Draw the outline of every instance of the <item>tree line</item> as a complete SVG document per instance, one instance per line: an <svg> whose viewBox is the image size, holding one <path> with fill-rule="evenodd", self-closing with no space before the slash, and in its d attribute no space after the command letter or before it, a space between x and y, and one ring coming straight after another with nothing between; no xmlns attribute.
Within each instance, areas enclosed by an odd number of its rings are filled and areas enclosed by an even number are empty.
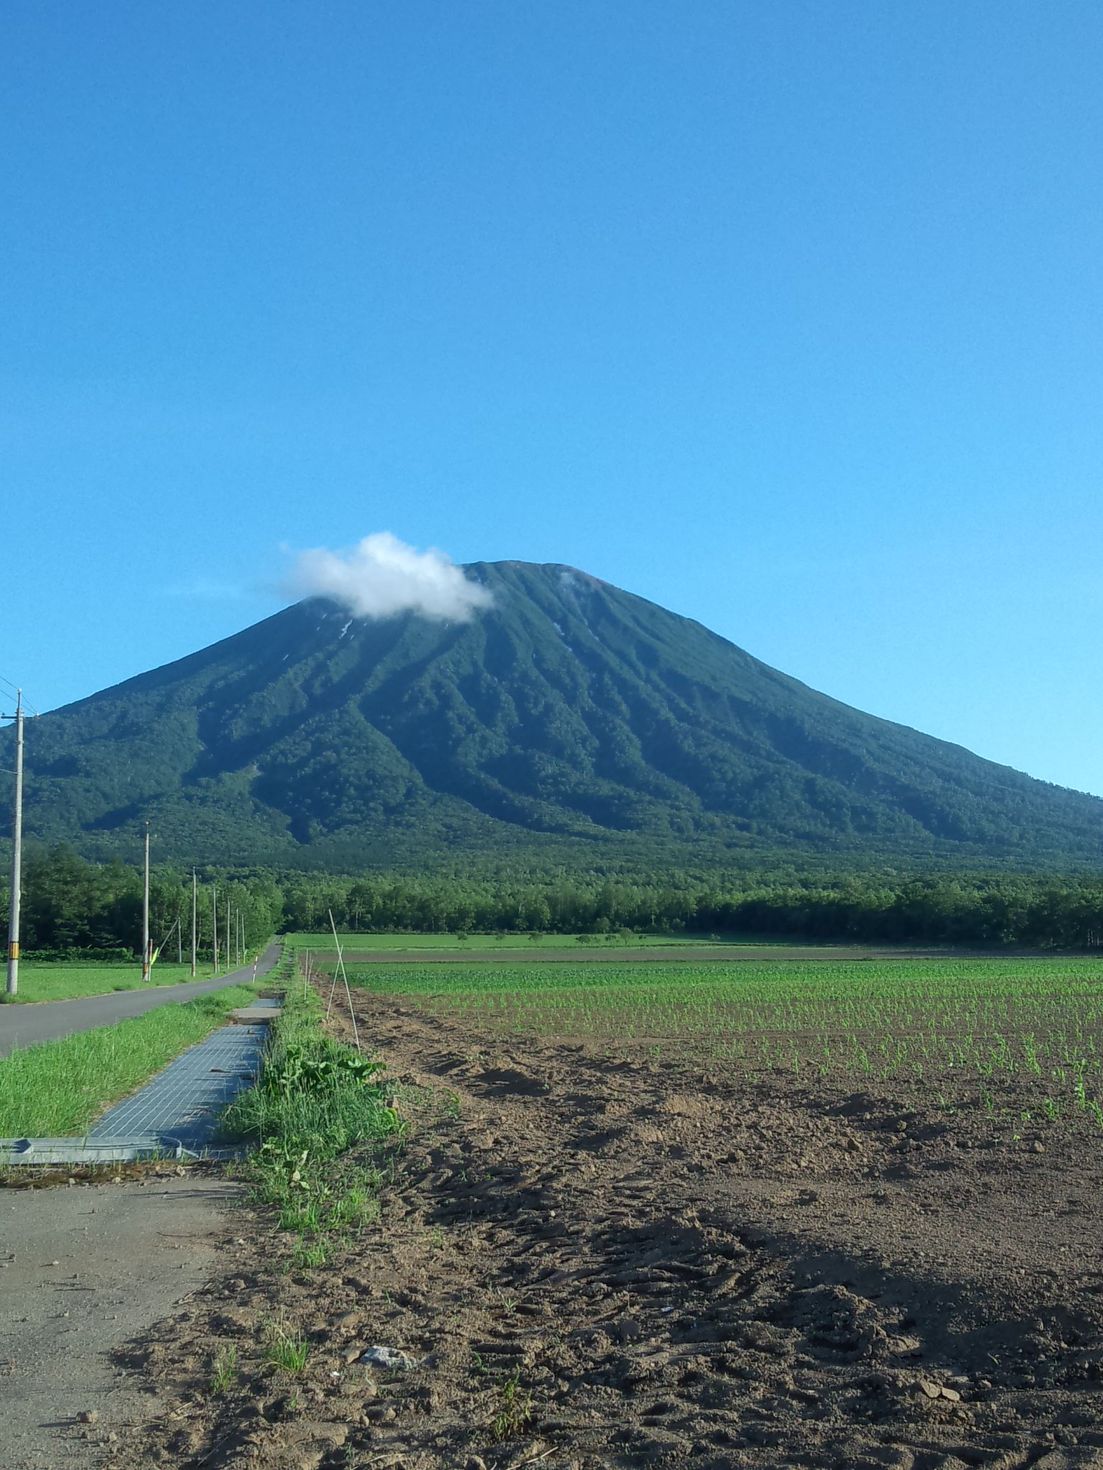
<svg viewBox="0 0 1103 1470"><path fill-rule="evenodd" d="M672 869L653 879L600 872L534 874L524 869L477 873L335 875L208 869L199 872L198 941L202 955L210 956L213 897L224 935L226 906L243 917L246 945L252 950L278 930L325 931L331 911L339 928L356 932L499 932L623 935L640 932L722 934L836 941L1093 949L1103 945L1103 880L1092 876L982 875L969 876L848 874L837 879L785 872L710 876ZM26 952L102 955L112 951L138 952L141 940L142 874L120 862L90 863L66 847L31 849L24 863L23 942ZM190 951L191 872L159 866L151 877L151 933L168 957Z"/></svg>
<svg viewBox="0 0 1103 1470"><path fill-rule="evenodd" d="M63 958L84 956L105 959L140 954L142 938L143 881L141 872L118 861L100 864L83 860L66 846L32 849L24 857L21 914L21 943L25 953ZM213 921L217 913L220 950L225 946L229 911L231 950L236 947L238 928L243 929L245 946L250 951L265 942L282 923L282 894L277 884L263 874L244 877L205 872L198 887L197 944L203 959L211 958ZM150 874L150 934L166 959L189 958L191 949L192 873L159 867ZM5 892L2 908L6 927L8 898Z"/></svg>

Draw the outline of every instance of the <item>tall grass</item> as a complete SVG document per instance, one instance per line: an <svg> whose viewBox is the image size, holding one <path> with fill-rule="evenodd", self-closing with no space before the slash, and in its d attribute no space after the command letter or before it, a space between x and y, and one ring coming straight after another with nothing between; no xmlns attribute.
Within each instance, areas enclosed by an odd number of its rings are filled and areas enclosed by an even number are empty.
<svg viewBox="0 0 1103 1470"><path fill-rule="evenodd" d="M305 992L292 985L287 992L259 1085L240 1094L225 1112L222 1125L225 1135L256 1143L278 1142L289 1148L305 1149L316 1159L332 1159L358 1142L391 1136L397 1129L397 1118L376 1078L380 1065L360 1058L352 1049L321 1032L321 1006L313 991Z"/></svg>
<svg viewBox="0 0 1103 1470"><path fill-rule="evenodd" d="M259 1200L277 1207L282 1228L298 1232L303 1248L302 1264L324 1265L330 1238L343 1236L375 1216L379 1176L373 1165L348 1154L357 1145L384 1143L402 1134L402 1124L379 1079L380 1066L327 1035L321 1029L321 1006L315 994L293 983L288 986L260 1083L234 1100L223 1116L223 1134L259 1145L245 1171Z"/></svg>

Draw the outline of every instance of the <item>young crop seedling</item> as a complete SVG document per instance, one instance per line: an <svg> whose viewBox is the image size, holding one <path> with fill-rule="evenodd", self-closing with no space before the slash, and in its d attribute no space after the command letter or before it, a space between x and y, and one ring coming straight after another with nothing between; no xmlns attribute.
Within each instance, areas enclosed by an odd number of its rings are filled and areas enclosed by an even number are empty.
<svg viewBox="0 0 1103 1470"><path fill-rule="evenodd" d="M406 963L401 966L351 966L349 982L361 990L407 997L431 1014L456 1015L513 1035L580 1035L611 1044L614 1059L622 1042L642 1038L646 1057L677 1070L681 1044L749 1071L773 1074L799 1087L807 1076L846 1087L867 1078L891 1087L896 1079L936 1090L946 1111L976 1111L997 1123L1013 1124L1023 1109L1073 1125L1077 1114L1094 1119L1103 1091L1103 962L1097 957L900 956L864 961L801 958L703 963L692 955L683 962L591 961L579 953L548 967L504 962L476 965L459 958L445 966ZM482 1050L470 1051L471 1066L486 1064Z"/></svg>
<svg viewBox="0 0 1103 1470"><path fill-rule="evenodd" d="M520 1387L520 1369L515 1369L503 1382L498 1392L498 1408L491 1425L491 1433L496 1442L508 1441L522 1434L533 1419L533 1407L531 1395Z"/></svg>
<svg viewBox="0 0 1103 1470"><path fill-rule="evenodd" d="M209 1383L209 1392L212 1397L222 1396L229 1392L236 1382L238 1375L238 1357L236 1344L222 1344L215 1352L212 1361Z"/></svg>

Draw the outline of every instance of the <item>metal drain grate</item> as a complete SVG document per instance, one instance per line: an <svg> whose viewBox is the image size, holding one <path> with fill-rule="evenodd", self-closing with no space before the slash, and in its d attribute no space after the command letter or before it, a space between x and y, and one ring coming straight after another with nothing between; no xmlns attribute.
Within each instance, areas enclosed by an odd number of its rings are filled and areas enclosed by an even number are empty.
<svg viewBox="0 0 1103 1470"><path fill-rule="evenodd" d="M89 1142L152 1134L181 1144L190 1151L211 1143L218 1114L242 1089L252 1084L259 1072L267 1034L266 1024L238 1024L223 1027L176 1059L147 1085L109 1110L87 1133Z"/></svg>

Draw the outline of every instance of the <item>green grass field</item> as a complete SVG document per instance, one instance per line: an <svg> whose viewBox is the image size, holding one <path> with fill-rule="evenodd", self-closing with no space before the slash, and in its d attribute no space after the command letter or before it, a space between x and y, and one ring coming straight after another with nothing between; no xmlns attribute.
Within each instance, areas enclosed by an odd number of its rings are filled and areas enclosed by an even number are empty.
<svg viewBox="0 0 1103 1470"><path fill-rule="evenodd" d="M457 1013L514 1033L645 1040L657 1054L682 1043L749 1071L782 1069L798 1077L838 1075L859 1084L860 1079L969 1077L983 1090L996 1091L1002 1078L1032 1082L1041 1109L1052 1116L1069 1107L1088 1109L1103 1123L1103 959L1036 958L932 958L849 962L647 963L523 966L518 964L351 966L350 983L376 993L409 996L427 1008Z"/></svg>
<svg viewBox="0 0 1103 1470"><path fill-rule="evenodd" d="M143 987L140 963L103 964L35 962L33 958L21 960L19 970L19 992L13 1003L32 1003L91 996ZM172 985L191 981L190 965L159 962L153 966L151 984L158 986ZM196 980L212 979L215 973L209 964L197 967ZM218 974L227 973L227 967L221 967Z"/></svg>
<svg viewBox="0 0 1103 1470"><path fill-rule="evenodd" d="M252 986L233 986L186 1003L164 1005L140 1017L16 1051L0 1062L0 1137L78 1135L111 1103L135 1090L179 1053L200 1040L224 1020L227 1011L249 1003L257 993Z"/></svg>
<svg viewBox="0 0 1103 1470"><path fill-rule="evenodd" d="M586 934L581 945L572 934L472 933L465 938L455 934L339 933L342 949L350 952L470 950L508 952L513 950L564 949L582 952L588 948L602 950L627 945L633 948L706 947L741 943L738 939L698 936L633 935L629 936ZM300 952L309 949L330 953L334 951L333 934L328 932L300 933L286 935L288 943Z"/></svg>
<svg viewBox="0 0 1103 1470"><path fill-rule="evenodd" d="M711 964L777 959L788 961L859 960L923 956L945 952L901 946L872 946L849 943L808 943L797 945L775 939L742 936L637 934L619 933L606 934L557 934L473 933L466 937L455 934L339 934L340 943L347 962L398 963L496 964L500 960L517 964L642 963L707 961ZM312 962L324 966L337 955L333 934L300 932L285 936L288 952L302 958L310 953Z"/></svg>

